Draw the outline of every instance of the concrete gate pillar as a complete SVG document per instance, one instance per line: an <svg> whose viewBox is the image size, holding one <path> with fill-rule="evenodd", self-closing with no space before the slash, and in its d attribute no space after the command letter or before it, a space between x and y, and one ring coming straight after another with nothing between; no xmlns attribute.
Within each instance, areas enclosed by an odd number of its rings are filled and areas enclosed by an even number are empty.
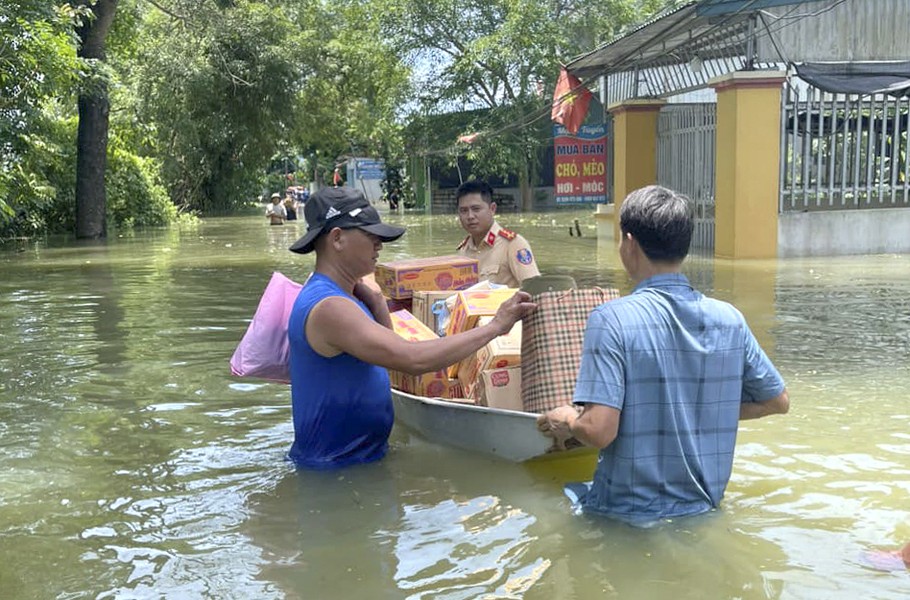
<svg viewBox="0 0 910 600"><path fill-rule="evenodd" d="M619 241L619 213L623 199L633 190L657 183L657 125L660 108L665 104L665 100L649 99L632 99L609 106L608 111L613 115L613 157L614 165L613 197L614 201L613 218L614 239Z"/></svg>
<svg viewBox="0 0 910 600"><path fill-rule="evenodd" d="M712 80L708 83L717 91L716 158L715 169L715 256L719 258L775 258L777 253L780 145L781 89L785 76L783 72L750 71L736 72Z"/></svg>

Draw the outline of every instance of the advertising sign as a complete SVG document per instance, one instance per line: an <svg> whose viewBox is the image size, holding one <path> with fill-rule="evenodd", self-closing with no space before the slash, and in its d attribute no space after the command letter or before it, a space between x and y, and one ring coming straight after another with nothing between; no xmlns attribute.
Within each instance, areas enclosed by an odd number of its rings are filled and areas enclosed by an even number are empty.
<svg viewBox="0 0 910 600"><path fill-rule="evenodd" d="M607 199L607 146L606 125L583 125L575 135L570 134L562 125L554 125L555 175L555 192L557 204L592 203L605 203Z"/></svg>
<svg viewBox="0 0 910 600"><path fill-rule="evenodd" d="M356 176L358 179L371 180L383 180L385 177L385 167L383 159L356 159Z"/></svg>

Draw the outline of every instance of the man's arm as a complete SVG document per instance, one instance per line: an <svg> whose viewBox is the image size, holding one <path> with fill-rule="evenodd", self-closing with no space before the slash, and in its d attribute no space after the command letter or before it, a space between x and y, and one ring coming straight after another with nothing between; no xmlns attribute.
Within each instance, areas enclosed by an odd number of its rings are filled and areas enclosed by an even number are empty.
<svg viewBox="0 0 910 600"><path fill-rule="evenodd" d="M760 345L755 337L747 327L747 336L744 349L743 398L740 407L740 420L755 419L775 414L786 414L789 409L789 396L782 377ZM751 401L758 398L770 398L762 401Z"/></svg>
<svg viewBox="0 0 910 600"><path fill-rule="evenodd" d="M539 416L537 421L539 430L550 437L554 437L559 445L564 447L565 441L573 437L589 447L604 448L610 445L617 436L620 417L621 412L617 409L603 405L586 403L582 412L578 413L575 407L564 405Z"/></svg>
<svg viewBox="0 0 910 600"><path fill-rule="evenodd" d="M509 267L514 277L520 282L528 278L541 275L534 256L526 239L518 234L509 244L508 250L509 256Z"/></svg>
<svg viewBox="0 0 910 600"><path fill-rule="evenodd" d="M403 339L389 328L378 323L365 314L352 300L338 296L329 297L318 303L312 310L305 325L305 334L314 351L323 356L329 357L347 353L369 363L411 374L421 374L442 369L461 360L493 339L510 331L514 323L530 313L536 308L527 293L518 292L501 306L491 323L459 334L422 342L412 342Z"/></svg>
<svg viewBox="0 0 910 600"><path fill-rule="evenodd" d="M786 414L789 410L789 398L787 390L785 389L781 394L771 399L760 402L744 402L740 404L740 420L756 419L775 414Z"/></svg>

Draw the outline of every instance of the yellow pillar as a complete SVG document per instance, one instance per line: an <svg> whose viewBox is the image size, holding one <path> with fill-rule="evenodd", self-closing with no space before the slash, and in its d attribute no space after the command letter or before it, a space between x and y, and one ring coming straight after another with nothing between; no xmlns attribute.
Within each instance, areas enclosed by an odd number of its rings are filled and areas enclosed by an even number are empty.
<svg viewBox="0 0 910 600"><path fill-rule="evenodd" d="M715 256L719 258L773 258L777 256L780 145L780 120L781 90L785 76L784 72L752 71L732 73L708 82L717 91L717 119L715 175Z"/></svg>
<svg viewBox="0 0 910 600"><path fill-rule="evenodd" d="M657 133L657 124L659 112L665 101L652 99L633 99L612 105L607 108L613 117L614 152L613 163L613 198L614 202L613 217L614 240L619 240L619 213L623 199L633 190L656 183L657 179L657 160L656 155Z"/></svg>
<svg viewBox="0 0 910 600"><path fill-rule="evenodd" d="M778 263L777 259L751 260L729 260L704 258L701 268L713 268L713 297L733 303L743 314L752 331L767 354L773 359L775 348L775 337L773 330L777 325L776 285L778 272ZM686 261L690 265L701 257L691 256Z"/></svg>

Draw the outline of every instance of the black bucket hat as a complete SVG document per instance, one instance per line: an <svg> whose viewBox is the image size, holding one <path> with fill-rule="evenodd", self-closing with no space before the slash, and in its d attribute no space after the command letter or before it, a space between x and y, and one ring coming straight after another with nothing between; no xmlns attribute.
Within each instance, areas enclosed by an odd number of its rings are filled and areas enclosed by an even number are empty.
<svg viewBox="0 0 910 600"><path fill-rule="evenodd" d="M358 228L375 235L383 242L395 241L407 231L403 228L382 223L379 214L360 191L349 187L327 187L321 189L309 198L303 208L308 231L289 248L293 252L304 254L314 251L314 241L323 233L337 227L344 229Z"/></svg>

